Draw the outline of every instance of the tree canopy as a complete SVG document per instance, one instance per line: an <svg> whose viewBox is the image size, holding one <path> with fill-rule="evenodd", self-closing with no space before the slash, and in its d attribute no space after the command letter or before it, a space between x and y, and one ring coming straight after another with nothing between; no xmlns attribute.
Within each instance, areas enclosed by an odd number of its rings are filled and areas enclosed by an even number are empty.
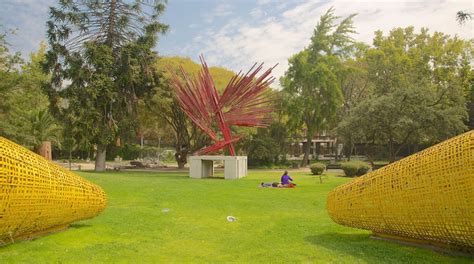
<svg viewBox="0 0 474 264"><path fill-rule="evenodd" d="M290 122L293 127L304 127L306 142L302 164L306 165L309 157L310 145L314 136L328 128L333 121L337 111L341 107L343 98L340 77L343 68L342 59L348 56L353 48L353 41L350 35L355 33L352 22L353 15L348 16L340 22L335 22L340 18L334 15L334 11L331 7L321 18L314 30L310 45L302 51L289 58L289 69L281 80L283 91L286 96L287 106Z"/></svg>
<svg viewBox="0 0 474 264"><path fill-rule="evenodd" d="M422 29L419 33L415 33L413 27L393 29L386 37L380 30L376 32L374 40L374 47L368 49L365 56L368 77L373 86L372 92L352 111L340 122L339 127L351 131L359 136L359 142L368 142L387 146L388 157L392 162L401 149L409 143L415 144L422 143L434 143L458 134L466 129L464 122L467 117L465 101L465 93L470 89L469 82L470 63L472 52L472 43L437 32L430 34L427 29Z"/></svg>
<svg viewBox="0 0 474 264"><path fill-rule="evenodd" d="M47 29L48 44L41 43L37 52L23 58L5 39L16 32L8 30L0 34L0 134L31 149L38 149L43 141L54 141L55 157L75 156L79 154L85 158L96 152L96 170L105 170L105 157L111 158L122 151L120 145L129 145L136 155L142 150L137 145L140 138L176 149L175 159L180 167L184 167L189 154L209 144L211 140L188 119L175 99L171 83L172 73L181 76L180 66L192 75L198 73L201 66L188 57L159 57L156 51L160 35L165 33L168 26L160 22L166 1L117 0L99 1L75 0L58 0L57 5L50 8ZM235 150L241 155L249 155L249 161L261 164L283 162L292 142L296 153L300 154L300 143L306 141L302 165L308 164L312 141L318 136L330 135L337 145L344 143L344 155L350 160L352 154L364 154L369 158L394 160L474 127L474 71L472 67L474 52L473 41L426 29L396 28L388 32L376 31L371 44L359 43L351 38L356 31L353 25L354 14L344 17L338 17L332 7L320 17L310 37L308 45L288 59L289 67L280 80L282 89L268 93L275 101L272 125L267 129L231 127L232 133L244 137ZM222 92L235 73L222 67L211 67L210 71L218 90ZM472 21L473 13L467 9L456 13L459 28Z"/></svg>
<svg viewBox="0 0 474 264"><path fill-rule="evenodd" d="M48 110L49 100L40 87L49 80L49 76L43 73L41 64L45 58L45 53L46 45L41 42L38 52L30 54L30 58L28 62L19 66L17 70L9 73L10 77L10 81L3 84L9 89L3 96L1 105L4 112L3 116L0 120L1 133L10 139L32 149L37 150L41 145L43 141L52 141L59 143L61 127L57 123Z"/></svg>
<svg viewBox="0 0 474 264"><path fill-rule="evenodd" d="M130 135L136 128L137 105L138 99L149 93L159 82L159 77L152 68L157 56L153 50L158 42L158 35L166 31L167 26L159 22L159 18L165 7L160 1L155 1L153 5L137 0L131 3L119 0L103 1L68 1L59 1L58 6L50 8L50 19L47 23L49 47L45 68L52 76L50 84L44 87L49 97L53 114L61 120L72 135L80 141L97 146L96 159L96 170L104 170L106 146L114 142L120 137Z"/></svg>

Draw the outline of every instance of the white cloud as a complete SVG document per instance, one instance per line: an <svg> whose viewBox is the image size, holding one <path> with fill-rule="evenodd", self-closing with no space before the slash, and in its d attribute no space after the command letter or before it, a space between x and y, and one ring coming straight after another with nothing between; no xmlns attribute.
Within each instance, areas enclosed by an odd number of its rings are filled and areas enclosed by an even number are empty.
<svg viewBox="0 0 474 264"><path fill-rule="evenodd" d="M212 11L202 15L207 23L212 23L216 17L225 17L230 15L233 13L232 9L232 5L226 2L222 2L218 4Z"/></svg>
<svg viewBox="0 0 474 264"><path fill-rule="evenodd" d="M252 18L260 18L266 14L266 12L259 8L254 8L249 12L251 13L249 13Z"/></svg>
<svg viewBox="0 0 474 264"><path fill-rule="evenodd" d="M379 1L344 1L336 0L325 2L311 0L286 9L278 15L270 17L262 15L265 11L264 7L258 7L250 12L251 19L243 16L230 19L222 27L204 32L197 36L192 44L196 53L204 53L209 63L221 65L236 70L244 69L256 62L264 62L269 67L279 63L274 76L281 77L288 67L287 62L288 58L308 45L314 28L322 14L332 6L336 11L336 15L345 16L354 13L358 13L354 20L355 27L358 32L353 38L371 44L374 31L381 30L386 33L393 28L398 27L415 26L417 31L422 27L427 27L432 31L439 31L464 38L473 38L472 24L464 26L458 25L455 19L456 12L465 9L472 10L472 5L470 1ZM260 1L261 5L266 1ZM274 6L277 11L278 6Z"/></svg>
<svg viewBox="0 0 474 264"><path fill-rule="evenodd" d="M257 0L257 5L264 5L270 3L271 0Z"/></svg>
<svg viewBox="0 0 474 264"><path fill-rule="evenodd" d="M11 51L20 51L25 58L27 57L30 52L35 50L39 47L39 43L46 40L45 36L46 28L46 20L48 17L48 9L50 5L54 4L54 0L33 1L31 0L3 0L0 4L0 22L1 30L18 29L15 34L7 36L8 42L12 44Z"/></svg>

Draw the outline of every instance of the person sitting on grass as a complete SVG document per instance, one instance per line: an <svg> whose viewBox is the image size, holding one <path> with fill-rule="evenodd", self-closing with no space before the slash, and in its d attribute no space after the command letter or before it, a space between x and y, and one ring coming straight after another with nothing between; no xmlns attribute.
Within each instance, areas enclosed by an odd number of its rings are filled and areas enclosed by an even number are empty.
<svg viewBox="0 0 474 264"><path fill-rule="evenodd" d="M285 171L281 178L281 183L282 187L292 187L296 184L291 183L293 182L293 179L289 176L287 171Z"/></svg>
<svg viewBox="0 0 474 264"><path fill-rule="evenodd" d="M297 185L291 182L294 180L289 176L287 171L285 171L281 178L281 182L279 183L280 182L267 183L261 182L260 187L265 187L282 188L293 188Z"/></svg>

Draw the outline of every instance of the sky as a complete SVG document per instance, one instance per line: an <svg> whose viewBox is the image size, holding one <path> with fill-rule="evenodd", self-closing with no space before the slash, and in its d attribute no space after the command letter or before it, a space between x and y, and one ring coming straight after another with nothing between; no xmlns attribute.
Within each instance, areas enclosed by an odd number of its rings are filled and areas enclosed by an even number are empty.
<svg viewBox="0 0 474 264"><path fill-rule="evenodd" d="M160 20L170 26L170 30L161 37L156 49L162 56L182 56L189 57L197 61L200 54L204 55L209 65L225 67L235 71L248 68L256 62L263 62L269 67L279 63L273 74L278 78L283 75L288 67L288 58L306 47L320 16L331 7L335 8L336 15L344 17L354 13L359 14L353 19L357 33L352 37L356 40L372 44L374 31L381 30L386 33L396 27L414 26L417 31L424 26L432 31L439 31L466 39L474 39L473 22L461 26L457 24L455 17L458 10L474 11L474 1L470 0L449 1L441 0L424 1L420 0L401 0L397 1L387 0L372 1L356 0L331 0L327 1L311 0L168 0L167 9ZM56 0L0 0L0 24L4 29L15 29L17 34L7 37L13 51L20 51L25 56L38 49L40 41L45 41L46 28L45 24L48 18L48 7L55 5Z"/></svg>

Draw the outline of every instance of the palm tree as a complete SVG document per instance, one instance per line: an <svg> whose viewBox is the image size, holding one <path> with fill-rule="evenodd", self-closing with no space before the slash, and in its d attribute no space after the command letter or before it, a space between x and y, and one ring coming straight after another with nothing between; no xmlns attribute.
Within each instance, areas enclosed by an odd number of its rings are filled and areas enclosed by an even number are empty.
<svg viewBox="0 0 474 264"><path fill-rule="evenodd" d="M472 20L474 16L474 13L466 11L458 11L456 15L456 19L458 22L458 23L462 25L468 21Z"/></svg>
<svg viewBox="0 0 474 264"><path fill-rule="evenodd" d="M59 143L59 137L61 129L58 125L53 117L46 108L41 110L32 111L27 118L26 126L27 128L28 134L26 137L27 144L33 147L34 151L39 154L44 156L43 149L48 148L47 146L51 144L51 142Z"/></svg>

